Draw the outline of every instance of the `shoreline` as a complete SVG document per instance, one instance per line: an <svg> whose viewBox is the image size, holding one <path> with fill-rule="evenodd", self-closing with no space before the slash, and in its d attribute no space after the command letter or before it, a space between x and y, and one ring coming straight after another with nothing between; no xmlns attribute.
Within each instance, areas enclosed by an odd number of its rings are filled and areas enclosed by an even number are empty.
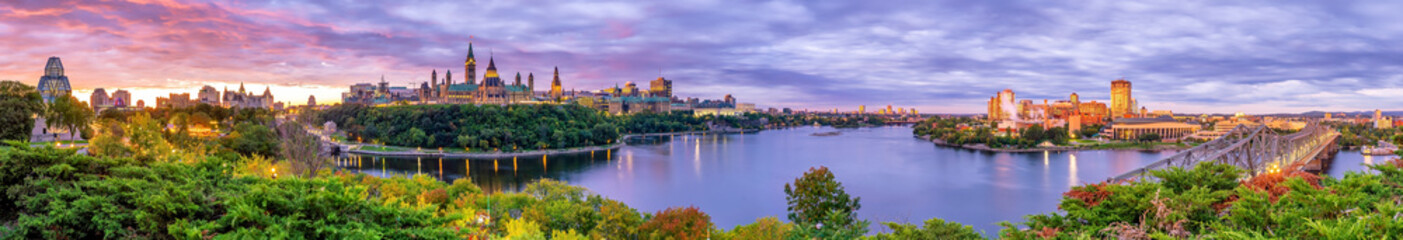
<svg viewBox="0 0 1403 240"><path fill-rule="evenodd" d="M1041 147L1021 149L993 148L983 144L967 144L961 145L951 144L939 139L933 139L926 136L912 136L919 139L931 142L938 146L989 152L1002 153L1025 153L1051 151L1055 152L1072 151L1105 150L1133 150L1148 151L1183 150L1190 147L1156 147L1151 149L1143 148L1115 148L1097 149L1082 147L1069 146L1047 147Z"/></svg>
<svg viewBox="0 0 1403 240"><path fill-rule="evenodd" d="M579 154L597 151L607 151L617 149L627 144L627 141L633 138L663 136L704 134L711 133L715 134L750 133L758 132L758 130L726 130L693 131L639 134L630 134L622 136L618 142L610 145L602 145L563 149L556 149L536 150L517 152L499 152L465 153L428 152L413 150L389 152L354 149L349 149L351 145L335 143L337 147L345 149L343 154L351 154L381 157L436 157L470 159L485 159L534 156L549 156Z"/></svg>

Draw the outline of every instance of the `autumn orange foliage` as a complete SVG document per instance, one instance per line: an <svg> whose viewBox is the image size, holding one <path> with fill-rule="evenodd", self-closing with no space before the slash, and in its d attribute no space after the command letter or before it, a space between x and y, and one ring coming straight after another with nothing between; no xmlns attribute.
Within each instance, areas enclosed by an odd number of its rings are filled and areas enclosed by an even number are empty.
<svg viewBox="0 0 1403 240"><path fill-rule="evenodd" d="M1089 184L1079 187L1075 187L1062 195L1066 197L1082 201L1087 207L1092 207L1109 198L1113 193L1107 188L1111 185L1117 185L1129 182L1124 180L1120 181L1105 182L1093 184Z"/></svg>
<svg viewBox="0 0 1403 240"><path fill-rule="evenodd" d="M1317 189L1323 188L1319 184L1322 177L1314 174L1299 170L1299 163L1282 168L1279 172L1259 174L1248 179L1242 181L1242 185L1250 189L1268 193L1271 202L1275 203L1279 197L1290 191L1289 187L1282 184L1290 178L1302 178L1313 187Z"/></svg>

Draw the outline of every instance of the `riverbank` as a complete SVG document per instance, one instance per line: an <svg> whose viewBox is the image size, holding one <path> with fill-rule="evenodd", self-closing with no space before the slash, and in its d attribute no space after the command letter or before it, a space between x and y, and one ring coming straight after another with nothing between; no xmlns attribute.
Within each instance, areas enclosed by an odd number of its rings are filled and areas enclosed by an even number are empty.
<svg viewBox="0 0 1403 240"><path fill-rule="evenodd" d="M984 144L952 144L939 139L933 139L926 136L915 136L916 138L928 141L940 146L982 151L993 152L1019 153L1052 151L1055 152L1070 151L1093 150L1148 150L1153 151L1176 150L1181 150L1190 148L1190 146L1181 144L1173 145L1151 145L1148 148L1141 144L1135 144L1131 143L1123 144L1103 144L1080 146L1063 146L1045 147L1023 148L1014 149L1010 148L998 148L990 147Z"/></svg>
<svg viewBox="0 0 1403 240"><path fill-rule="evenodd" d="M616 143L605 145L563 149L556 149L534 150L514 152L442 152L436 149L412 149L391 146L366 144L346 145L335 143L347 153L383 157L416 157L482 159L492 159L518 157L553 156L560 155L579 154L600 151L608 151L620 148L633 138L682 135L709 134L753 133L760 130L721 129L721 130L674 132L664 133L632 134L622 136ZM384 151L370 150L365 148L394 150L395 149L405 149L397 151Z"/></svg>

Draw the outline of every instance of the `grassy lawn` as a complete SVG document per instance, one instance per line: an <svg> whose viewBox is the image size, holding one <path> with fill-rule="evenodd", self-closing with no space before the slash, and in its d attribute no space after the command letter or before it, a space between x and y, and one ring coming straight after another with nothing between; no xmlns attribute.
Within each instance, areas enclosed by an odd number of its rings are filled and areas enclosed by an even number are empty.
<svg viewBox="0 0 1403 240"><path fill-rule="evenodd" d="M86 140L64 140L60 141L56 141L59 143L65 145L76 144L74 143L81 144L86 144L89 142ZM37 144L44 145L51 145L55 143L55 141L45 141L43 142L32 142L29 144L33 145Z"/></svg>

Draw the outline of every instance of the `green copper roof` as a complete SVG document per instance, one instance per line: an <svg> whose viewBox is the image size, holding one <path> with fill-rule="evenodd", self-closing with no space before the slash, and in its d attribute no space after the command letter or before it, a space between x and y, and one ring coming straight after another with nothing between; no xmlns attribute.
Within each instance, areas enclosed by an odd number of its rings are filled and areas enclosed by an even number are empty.
<svg viewBox="0 0 1403 240"><path fill-rule="evenodd" d="M479 87L475 84L453 84L448 87L448 91L468 92L472 91L476 91Z"/></svg>
<svg viewBox="0 0 1403 240"><path fill-rule="evenodd" d="M512 92L522 92L526 91L526 86L514 85L508 85L504 87L507 91Z"/></svg>

